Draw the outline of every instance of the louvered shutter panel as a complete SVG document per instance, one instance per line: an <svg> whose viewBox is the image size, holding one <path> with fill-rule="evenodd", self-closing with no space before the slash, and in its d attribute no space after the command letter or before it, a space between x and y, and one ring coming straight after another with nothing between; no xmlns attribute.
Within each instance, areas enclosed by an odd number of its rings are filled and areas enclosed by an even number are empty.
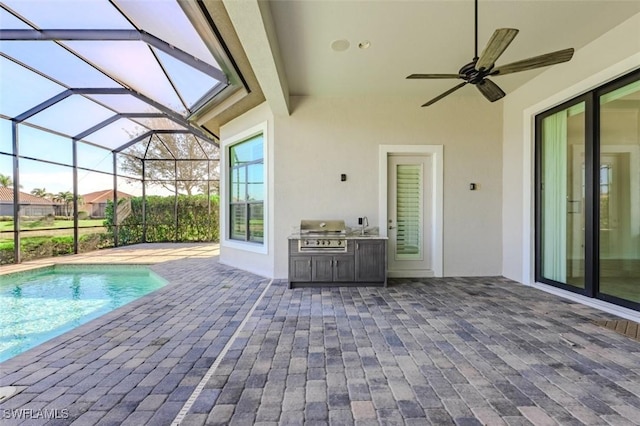
<svg viewBox="0 0 640 426"><path fill-rule="evenodd" d="M422 219L421 215L423 199L422 198L422 173L423 175L422 165L418 164L402 164L397 166L396 174L397 178L396 198L397 218L396 255L398 259L408 260L421 258L422 239Z"/></svg>

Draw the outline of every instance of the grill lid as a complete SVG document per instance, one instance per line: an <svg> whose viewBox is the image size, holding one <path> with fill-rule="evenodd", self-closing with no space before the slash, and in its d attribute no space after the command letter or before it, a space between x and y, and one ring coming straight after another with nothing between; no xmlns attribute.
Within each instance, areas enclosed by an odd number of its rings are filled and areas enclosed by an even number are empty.
<svg viewBox="0 0 640 426"><path fill-rule="evenodd" d="M302 220L300 226L300 234L346 234L346 226L344 220Z"/></svg>

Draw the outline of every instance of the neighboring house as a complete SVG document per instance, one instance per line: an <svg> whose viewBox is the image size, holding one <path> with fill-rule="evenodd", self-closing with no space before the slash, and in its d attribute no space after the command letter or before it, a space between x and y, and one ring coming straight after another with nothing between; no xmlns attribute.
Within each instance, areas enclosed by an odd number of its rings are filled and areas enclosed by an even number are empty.
<svg viewBox="0 0 640 426"><path fill-rule="evenodd" d="M20 192L20 216L25 217L40 217L50 215L58 215L61 209L61 205L50 200L32 195L24 192ZM12 216L14 207L14 189L12 188L0 187L0 216Z"/></svg>
<svg viewBox="0 0 640 426"><path fill-rule="evenodd" d="M104 189L106 190L97 191L81 195L83 203L78 206L78 211L80 212L84 211L88 213L91 218L104 218L106 206L108 201L113 201L114 190L110 189ZM119 191L117 193L118 199L132 198L133 195Z"/></svg>

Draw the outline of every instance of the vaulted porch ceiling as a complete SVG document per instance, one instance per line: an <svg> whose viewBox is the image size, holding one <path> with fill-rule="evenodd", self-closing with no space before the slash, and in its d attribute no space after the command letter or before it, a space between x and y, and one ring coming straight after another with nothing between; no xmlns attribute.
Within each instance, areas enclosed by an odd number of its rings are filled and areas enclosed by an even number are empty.
<svg viewBox="0 0 640 426"><path fill-rule="evenodd" d="M474 5L472 0L374 1L338 1L306 0L302 1L271 1L265 13L264 3L224 1L240 39L256 46L270 46L270 53L279 55L268 68L255 66L264 63L264 52L246 49L249 60L253 65L259 81L281 82L281 88L264 91L275 112L282 110L282 94L320 96L418 96L427 100L458 84L456 80L405 80L410 73L455 73L474 56ZM519 34L497 63L503 64L572 46L580 54L579 49L640 11L640 1L611 1L479 0L479 47L480 51L496 28L509 27L520 29ZM496 82L509 94L546 69L541 69L494 78ZM246 13L235 13L239 2L244 10L251 9L267 18L259 31L255 31L255 21L250 24ZM348 40L349 47L342 51L332 50L332 41ZM465 87L452 96L478 96L477 91ZM362 42L369 42L369 47L363 50L357 46ZM640 44L640 29L637 39L628 42ZM279 77L267 76L276 69Z"/></svg>

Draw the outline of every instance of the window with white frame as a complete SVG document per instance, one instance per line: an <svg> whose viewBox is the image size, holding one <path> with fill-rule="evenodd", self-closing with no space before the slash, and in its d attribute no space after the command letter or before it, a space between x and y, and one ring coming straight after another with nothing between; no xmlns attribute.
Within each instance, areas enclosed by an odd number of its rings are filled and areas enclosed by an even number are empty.
<svg viewBox="0 0 640 426"><path fill-rule="evenodd" d="M264 244L264 204L265 196L263 134L261 133L230 146L228 151L229 165L229 222L229 239L234 240Z"/></svg>

